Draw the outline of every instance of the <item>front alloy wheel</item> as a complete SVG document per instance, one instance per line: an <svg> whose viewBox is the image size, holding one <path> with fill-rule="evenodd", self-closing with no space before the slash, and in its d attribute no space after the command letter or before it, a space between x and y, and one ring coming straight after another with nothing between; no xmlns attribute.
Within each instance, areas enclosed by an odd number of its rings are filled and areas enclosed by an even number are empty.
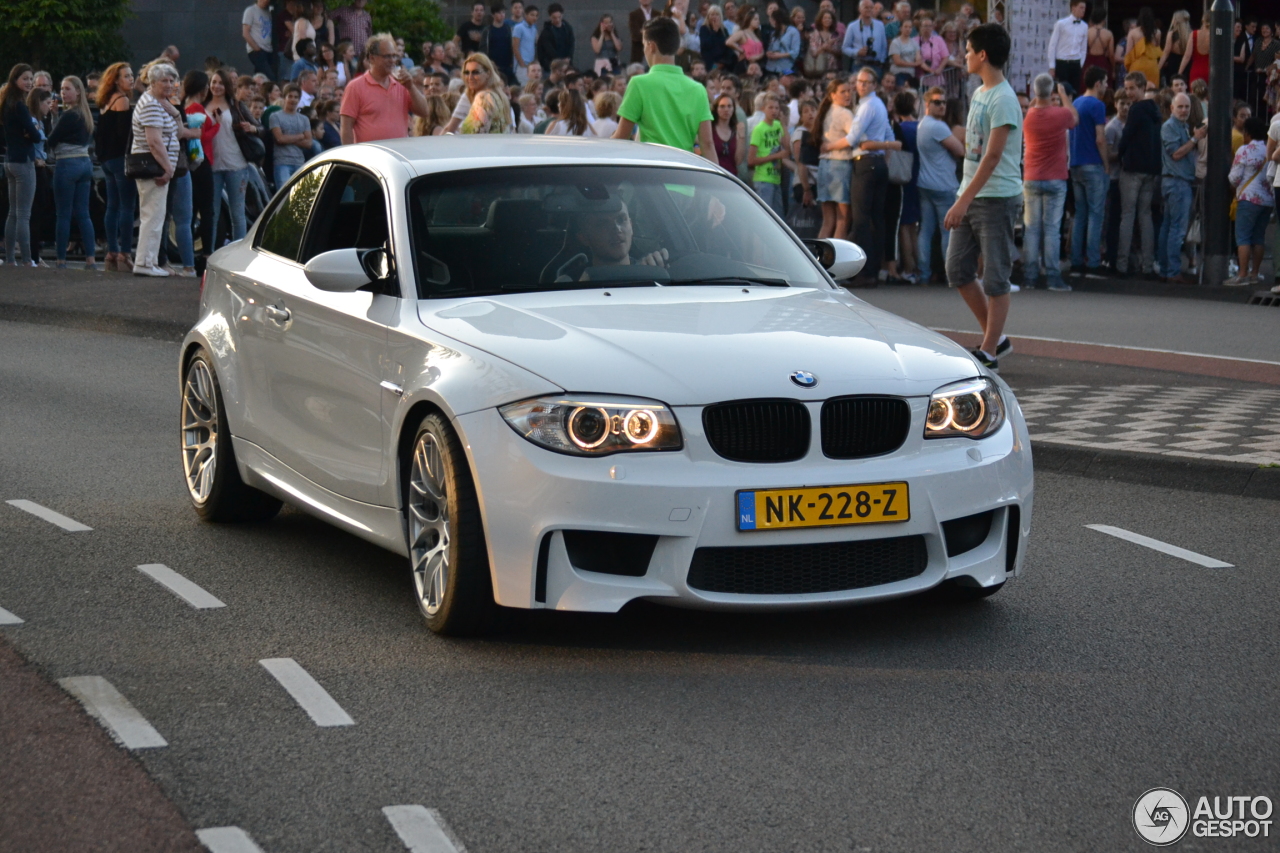
<svg viewBox="0 0 1280 853"><path fill-rule="evenodd" d="M208 352L201 347L192 355L185 370L181 398L180 428L183 470L189 495L198 514L205 520L216 522L241 521L265 521L275 516L281 508L281 501L247 485L241 480L236 463L219 384Z"/></svg>
<svg viewBox="0 0 1280 853"><path fill-rule="evenodd" d="M415 598L429 628L436 633L451 635L478 634L490 629L495 611L489 564L476 494L460 442L444 417L433 413L424 418L415 435L407 463L404 505Z"/></svg>

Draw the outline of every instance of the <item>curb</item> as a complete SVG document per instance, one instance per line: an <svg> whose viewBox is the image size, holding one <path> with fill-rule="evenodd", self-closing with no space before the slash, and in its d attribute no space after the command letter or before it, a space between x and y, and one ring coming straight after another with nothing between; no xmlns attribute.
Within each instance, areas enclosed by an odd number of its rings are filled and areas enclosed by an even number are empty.
<svg viewBox="0 0 1280 853"><path fill-rule="evenodd" d="M1263 468L1253 464L1189 459L1124 451L1099 450L1036 442L1033 438L1032 445L1034 463L1037 470L1191 491L1275 500L1280 500L1280 468ZM68 309L0 302L0 320L57 326L180 343L190 328L190 324L158 319L153 320Z"/></svg>
<svg viewBox="0 0 1280 853"><path fill-rule="evenodd" d="M7 303L0 303L0 320L58 326L82 330L117 334L180 343L190 329L191 325L162 320L153 320L115 315L105 315L70 309Z"/></svg>
<svg viewBox="0 0 1280 853"><path fill-rule="evenodd" d="M1280 468L1266 468L1255 464L1182 458L1128 451L1101 450L1037 442L1033 439L1032 448L1035 470L1184 490L1280 501Z"/></svg>

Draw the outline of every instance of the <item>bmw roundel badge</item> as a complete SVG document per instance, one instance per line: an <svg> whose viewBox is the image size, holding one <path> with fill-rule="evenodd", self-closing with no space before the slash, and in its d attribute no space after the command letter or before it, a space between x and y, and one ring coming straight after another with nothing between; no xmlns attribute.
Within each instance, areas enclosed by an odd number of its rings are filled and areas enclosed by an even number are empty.
<svg viewBox="0 0 1280 853"><path fill-rule="evenodd" d="M812 373L805 371L795 371L790 374L791 381L797 385L804 388L814 388L818 382L817 377Z"/></svg>

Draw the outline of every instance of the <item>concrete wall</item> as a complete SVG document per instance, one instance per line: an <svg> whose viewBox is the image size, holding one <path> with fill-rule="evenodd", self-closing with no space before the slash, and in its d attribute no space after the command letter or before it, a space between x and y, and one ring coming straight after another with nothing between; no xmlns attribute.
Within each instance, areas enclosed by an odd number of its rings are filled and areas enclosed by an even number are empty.
<svg viewBox="0 0 1280 853"><path fill-rule="evenodd" d="M135 65L157 57L166 45L174 44L181 51L180 72L203 67L205 56L214 55L241 71L250 70L245 44L241 36L241 18L249 0L133 0L134 17L125 24L122 34L132 50Z"/></svg>

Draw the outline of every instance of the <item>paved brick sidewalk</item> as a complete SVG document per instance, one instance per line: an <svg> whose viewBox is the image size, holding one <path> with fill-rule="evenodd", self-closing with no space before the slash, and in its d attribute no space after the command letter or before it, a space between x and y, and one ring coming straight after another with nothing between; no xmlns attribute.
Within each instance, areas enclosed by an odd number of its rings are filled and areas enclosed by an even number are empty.
<svg viewBox="0 0 1280 853"><path fill-rule="evenodd" d="M1030 388L1017 394L1035 442L1105 450L1141 452L1180 458L1261 465L1280 465L1280 389L1136 384L1105 387L1077 384Z"/></svg>

